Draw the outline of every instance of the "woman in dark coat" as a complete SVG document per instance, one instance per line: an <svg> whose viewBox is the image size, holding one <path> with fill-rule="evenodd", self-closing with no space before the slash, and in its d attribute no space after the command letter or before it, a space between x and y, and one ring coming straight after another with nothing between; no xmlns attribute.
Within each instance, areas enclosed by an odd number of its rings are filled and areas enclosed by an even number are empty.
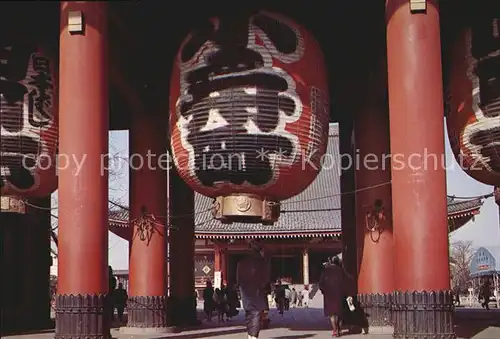
<svg viewBox="0 0 500 339"><path fill-rule="evenodd" d="M213 311L215 307L214 296L214 290L210 281L206 281L206 287L203 291L204 307L204 311L206 315L208 321L210 322L212 318Z"/></svg>
<svg viewBox="0 0 500 339"><path fill-rule="evenodd" d="M339 337L341 334L341 325L342 315L344 311L345 298L349 295L348 284L348 278L337 257L334 257L326 266L321 275L319 283L319 287L324 297L324 314L329 317L332 325L333 335Z"/></svg>

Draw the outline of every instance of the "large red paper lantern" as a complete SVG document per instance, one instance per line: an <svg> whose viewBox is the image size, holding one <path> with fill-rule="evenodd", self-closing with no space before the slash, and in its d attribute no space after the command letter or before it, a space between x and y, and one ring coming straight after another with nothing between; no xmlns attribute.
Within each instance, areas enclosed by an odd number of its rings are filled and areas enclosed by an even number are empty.
<svg viewBox="0 0 500 339"><path fill-rule="evenodd" d="M172 154L180 175L195 190L204 195L216 198L215 216L221 218L267 221L276 219L277 203L300 193L313 181L319 170L321 157L326 151L329 116L329 96L325 63L319 44L309 32L293 21L280 15L266 12L260 12L244 17L211 18L187 35L178 52L171 77L170 129Z"/></svg>
<svg viewBox="0 0 500 339"><path fill-rule="evenodd" d="M500 58L499 15L493 13L497 18L479 17L468 28L463 30L453 46L452 51L452 61L448 87L449 93L449 109L447 123L450 143L458 162L470 176L483 183L491 185L500 185Z"/></svg>
<svg viewBox="0 0 500 339"><path fill-rule="evenodd" d="M17 42L10 44L4 42L0 43L0 123L1 127L0 160L1 173L0 186L2 196L41 197L49 195L57 188L56 165L56 157L58 134L58 111L56 63L43 49L27 44L21 44Z"/></svg>

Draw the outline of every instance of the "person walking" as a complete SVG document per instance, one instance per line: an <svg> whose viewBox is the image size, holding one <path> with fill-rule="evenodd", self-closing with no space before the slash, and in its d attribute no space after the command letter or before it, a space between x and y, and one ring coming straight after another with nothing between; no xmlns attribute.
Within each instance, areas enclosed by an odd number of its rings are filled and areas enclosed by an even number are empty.
<svg viewBox="0 0 500 339"><path fill-rule="evenodd" d="M293 308L295 308L297 303L298 294L294 287L292 289L290 295L290 306Z"/></svg>
<svg viewBox="0 0 500 339"><path fill-rule="evenodd" d="M251 241L250 246L252 253L238 262L237 267L237 283L239 286L243 309L245 310L245 321L248 335L248 339L255 339L259 337L262 323L262 315L268 308L267 296L270 290L271 276L271 268L270 263L265 257L263 248L256 241Z"/></svg>
<svg viewBox="0 0 500 339"><path fill-rule="evenodd" d="M300 290L297 294L297 307L303 307L303 297L301 292Z"/></svg>
<svg viewBox="0 0 500 339"><path fill-rule="evenodd" d="M281 280L277 280L275 287L275 302L280 315L284 315L286 294L285 289L281 282Z"/></svg>
<svg viewBox="0 0 500 339"><path fill-rule="evenodd" d="M227 287L226 292L228 306L227 319L228 321L238 314L238 308L240 307L239 303L239 300L236 283Z"/></svg>
<svg viewBox="0 0 500 339"><path fill-rule="evenodd" d="M483 283L481 286L480 291L480 296L483 301L481 305L481 306L487 310L489 310L489 304L491 296L491 287L489 279L487 278Z"/></svg>
<svg viewBox="0 0 500 339"><path fill-rule="evenodd" d="M123 323L123 317L125 308L127 303L128 297L127 291L123 288L123 284L119 282L117 289L114 290L112 295L114 304L116 308L118 317L120 323Z"/></svg>
<svg viewBox="0 0 500 339"><path fill-rule="evenodd" d="M205 289L203 291L204 308L204 312L206 316L208 322L211 322L215 303L214 300L214 289L213 289L211 281L207 281Z"/></svg>
<svg viewBox="0 0 500 339"><path fill-rule="evenodd" d="M310 297L310 292L309 287L308 285L304 285L304 289L301 291L302 299L302 303L304 308L308 308Z"/></svg>
<svg viewBox="0 0 500 339"><path fill-rule="evenodd" d="M339 337L341 336L342 315L344 310L345 299L349 296L347 285L348 278L342 266L338 257L329 260L321 275L319 283L319 287L324 297L324 312L325 316L329 317L333 330L332 335Z"/></svg>

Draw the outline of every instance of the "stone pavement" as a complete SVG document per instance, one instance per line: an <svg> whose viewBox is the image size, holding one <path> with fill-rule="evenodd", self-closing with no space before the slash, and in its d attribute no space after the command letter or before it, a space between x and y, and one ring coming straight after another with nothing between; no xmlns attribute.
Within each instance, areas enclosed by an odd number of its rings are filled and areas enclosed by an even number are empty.
<svg viewBox="0 0 500 339"><path fill-rule="evenodd" d="M260 338L284 339L331 338L331 332L328 321L323 315L322 309L318 308L300 309L291 309L282 316L272 309L270 313L271 324L270 329L262 330ZM209 338L232 339L246 339L245 329L243 325L243 316L240 311L240 315L229 322L219 325L216 321L211 323L204 322L200 328L183 331L182 333L165 335L127 335L120 333L118 327L112 330L113 337L120 339L174 338L183 339L200 339ZM460 311L458 315L456 331L459 338L468 339L500 339L500 310L492 310L491 314L480 310L469 310L465 309ZM347 339L383 339L392 338L391 333L371 334L367 336L357 335L349 335L342 336ZM18 339L53 338L53 331L44 333L4 337Z"/></svg>

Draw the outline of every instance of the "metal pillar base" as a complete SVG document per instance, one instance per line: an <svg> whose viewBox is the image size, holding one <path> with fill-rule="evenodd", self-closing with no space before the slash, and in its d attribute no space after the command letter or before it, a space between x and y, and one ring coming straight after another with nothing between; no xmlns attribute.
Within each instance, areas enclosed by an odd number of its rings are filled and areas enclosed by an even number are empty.
<svg viewBox="0 0 500 339"><path fill-rule="evenodd" d="M451 291L425 291L415 292L394 292L392 300L392 313L394 325L394 338L410 338L414 339L418 338L433 339L453 339L457 337L454 332L453 315L454 311L453 300L453 295Z"/></svg>
<svg viewBox="0 0 500 339"><path fill-rule="evenodd" d="M82 294L77 295L56 295L56 320L55 339L73 339L77 338L94 339L106 339L110 337L110 331L111 313L109 306L107 294Z"/></svg>
<svg viewBox="0 0 500 339"><path fill-rule="evenodd" d="M167 327L166 306L166 300L165 296L133 296L128 299L127 305L128 317L127 327L134 328L148 328L161 329Z"/></svg>
<svg viewBox="0 0 500 339"><path fill-rule="evenodd" d="M362 294L358 295L358 301L363 309L367 316L369 327L388 327L392 326L391 307L391 303L392 295L387 293L383 294L375 293L371 293L369 294Z"/></svg>

